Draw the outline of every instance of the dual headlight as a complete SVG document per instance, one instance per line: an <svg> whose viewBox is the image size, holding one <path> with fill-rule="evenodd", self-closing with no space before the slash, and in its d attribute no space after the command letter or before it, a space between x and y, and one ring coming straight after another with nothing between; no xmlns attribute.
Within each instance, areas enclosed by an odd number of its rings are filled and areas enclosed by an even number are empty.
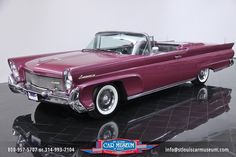
<svg viewBox="0 0 236 157"><path fill-rule="evenodd" d="M65 70L67 71L64 71L64 81L66 90L71 90L73 83L73 79L69 70Z"/></svg>
<svg viewBox="0 0 236 157"><path fill-rule="evenodd" d="M13 75L16 81L20 81L19 71L18 70L15 64L11 61L9 61L9 65Z"/></svg>

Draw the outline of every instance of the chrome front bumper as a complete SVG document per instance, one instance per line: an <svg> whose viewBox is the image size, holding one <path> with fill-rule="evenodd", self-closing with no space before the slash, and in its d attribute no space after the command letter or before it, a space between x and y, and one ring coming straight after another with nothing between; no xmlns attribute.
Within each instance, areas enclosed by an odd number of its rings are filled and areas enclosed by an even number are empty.
<svg viewBox="0 0 236 157"><path fill-rule="evenodd" d="M19 93L23 94L28 95L29 92L37 94L39 98L39 101L46 102L61 104L68 105L74 110L80 113L91 110L93 109L86 109L82 104L79 99L79 89L77 88L73 89L69 94L65 92L57 91L53 91L35 86L31 84L27 83L17 83L14 78L12 74L8 77L8 85L11 90L16 93Z"/></svg>

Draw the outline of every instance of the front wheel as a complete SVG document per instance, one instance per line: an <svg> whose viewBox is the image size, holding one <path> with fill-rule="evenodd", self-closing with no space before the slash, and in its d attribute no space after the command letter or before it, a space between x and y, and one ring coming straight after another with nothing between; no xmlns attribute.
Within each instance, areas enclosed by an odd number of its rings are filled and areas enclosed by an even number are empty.
<svg viewBox="0 0 236 157"><path fill-rule="evenodd" d="M209 69L207 68L202 70L201 70L199 74L198 75L195 80L192 81L193 84L198 85L202 85L208 80L209 74Z"/></svg>
<svg viewBox="0 0 236 157"><path fill-rule="evenodd" d="M98 118L110 116L112 114L113 114L117 107L119 102L119 95L117 90L115 86L111 85L104 85L104 86L95 90L94 94L94 98L95 108L94 110L89 112L89 115L95 118Z"/></svg>

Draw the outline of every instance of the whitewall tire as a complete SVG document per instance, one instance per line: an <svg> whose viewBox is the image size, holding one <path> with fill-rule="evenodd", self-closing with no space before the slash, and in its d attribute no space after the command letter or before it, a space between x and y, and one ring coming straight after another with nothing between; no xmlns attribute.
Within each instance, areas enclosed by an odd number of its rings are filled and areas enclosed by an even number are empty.
<svg viewBox="0 0 236 157"><path fill-rule="evenodd" d="M202 70L201 70L199 74L198 75L195 80L192 81L192 83L198 85L202 85L207 81L209 76L209 71L211 71L207 68Z"/></svg>
<svg viewBox="0 0 236 157"><path fill-rule="evenodd" d="M95 91L94 96L95 110L89 113L91 116L96 118L109 116L110 115L115 111L118 105L119 101L119 95L117 90L115 86L108 84L110 85L105 85L100 88L96 90Z"/></svg>

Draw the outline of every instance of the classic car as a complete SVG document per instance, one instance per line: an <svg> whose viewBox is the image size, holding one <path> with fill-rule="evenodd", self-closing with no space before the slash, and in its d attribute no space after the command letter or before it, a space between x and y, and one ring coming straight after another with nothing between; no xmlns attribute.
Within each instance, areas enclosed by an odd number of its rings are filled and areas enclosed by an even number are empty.
<svg viewBox="0 0 236 157"><path fill-rule="evenodd" d="M118 105L126 101L155 92L181 84L188 81L198 85L203 84L207 81L210 70L217 71L226 68L233 64L233 60L234 52L232 48L235 43L230 43L214 45L199 43L180 43L172 41L161 42L155 41L153 37L143 33L124 32L112 31L98 32L87 48L80 51L74 51L54 53L13 58L7 59L12 73L9 77L9 87L13 92L26 94L30 100L39 101L44 101L62 104L68 104L71 108L80 113L87 111L92 116L96 118L110 116L118 107Z"/></svg>
<svg viewBox="0 0 236 157"><path fill-rule="evenodd" d="M75 152L60 154L60 155L55 152L42 152L34 156L83 156L80 150L82 148L92 148L98 139L107 140L117 138L139 139L145 143L162 143L171 139L180 134L194 129L229 111L232 89L212 86L200 86L196 87L188 83L172 88L166 91L162 91L128 103L130 107L125 110L120 110L114 114L114 116L98 121L92 118L88 119L86 114L81 114L79 115L73 114L69 107L64 106L60 106L55 109L53 105L42 103L38 105L34 113L18 116L14 121L13 126L13 133L18 139L16 143L16 148L29 147L37 147L41 148L48 147L68 147L75 148ZM141 154L141 156L149 156L147 155ZM215 136L215 130L212 129ZM192 140L191 145L194 144ZM127 106L121 106L124 108Z"/></svg>

